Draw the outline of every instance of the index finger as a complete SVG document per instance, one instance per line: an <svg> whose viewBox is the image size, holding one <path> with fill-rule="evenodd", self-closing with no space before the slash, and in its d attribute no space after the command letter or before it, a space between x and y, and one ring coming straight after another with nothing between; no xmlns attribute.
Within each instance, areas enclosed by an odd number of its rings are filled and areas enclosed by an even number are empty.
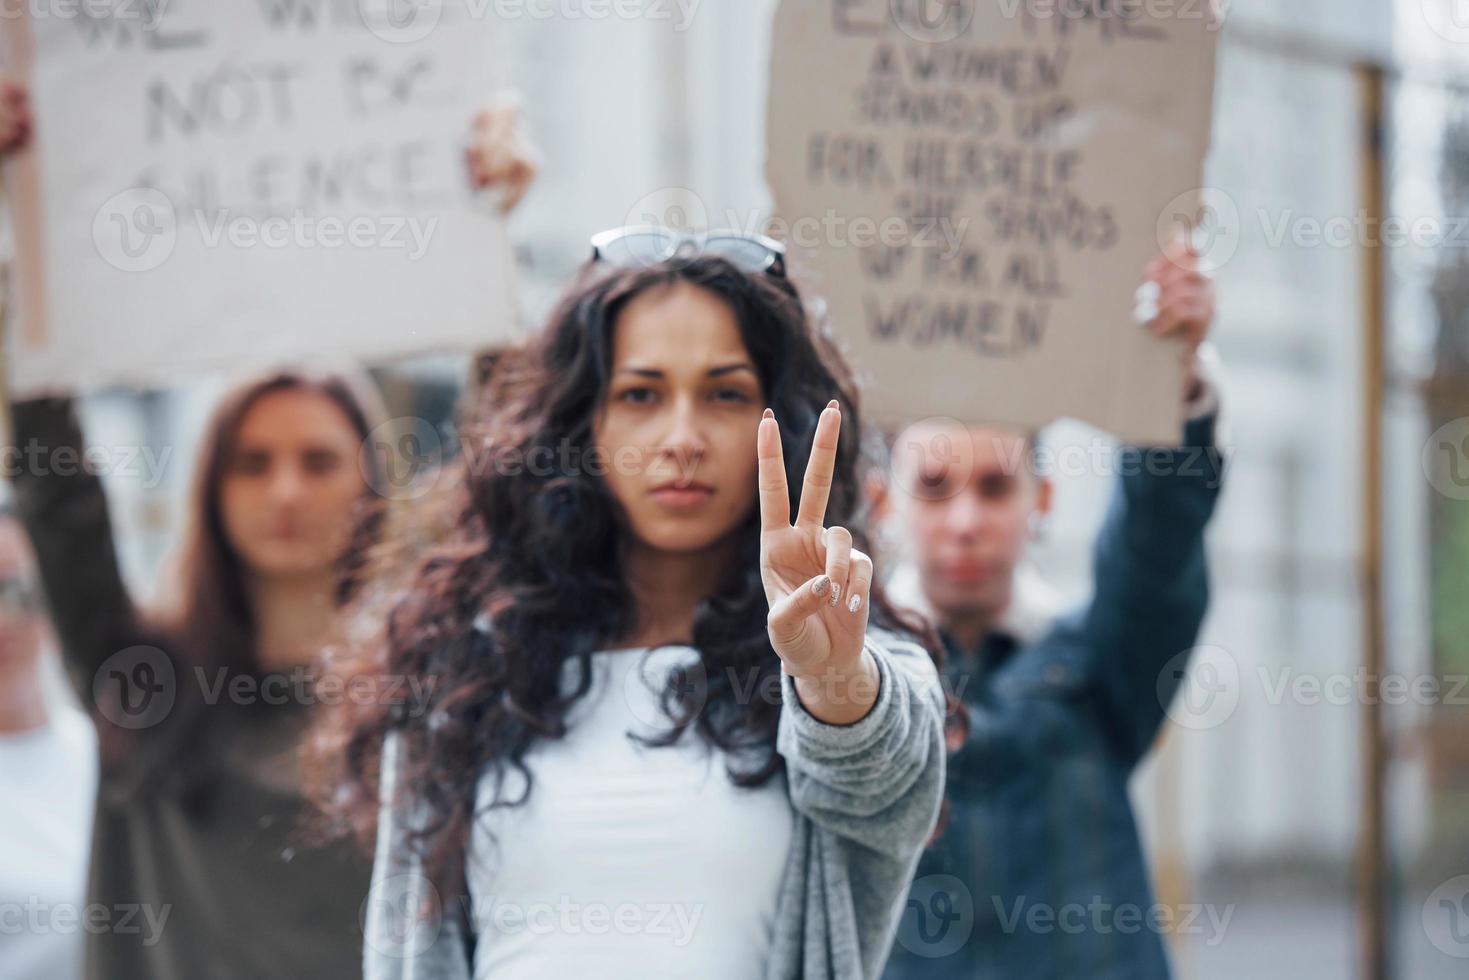
<svg viewBox="0 0 1469 980"><path fill-rule="evenodd" d="M758 481L762 531L786 528L790 526L789 507L789 494L778 424L771 409L767 409L759 425L757 437Z"/></svg>
<svg viewBox="0 0 1469 980"><path fill-rule="evenodd" d="M834 471L841 421L839 402L833 399L822 413L817 425L810 457L806 471L796 521L797 526L823 526Z"/></svg>

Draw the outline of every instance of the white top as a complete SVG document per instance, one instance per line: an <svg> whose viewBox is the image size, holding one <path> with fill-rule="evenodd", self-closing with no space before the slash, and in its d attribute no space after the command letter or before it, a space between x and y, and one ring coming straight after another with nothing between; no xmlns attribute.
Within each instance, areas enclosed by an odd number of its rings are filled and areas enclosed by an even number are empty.
<svg viewBox="0 0 1469 980"><path fill-rule="evenodd" d="M85 918L85 893L96 786L97 753L95 732L87 718L74 708L53 707L51 723L33 731L0 734L0 842L5 854L0 863L0 980L52 980L81 977Z"/></svg>
<svg viewBox="0 0 1469 980"><path fill-rule="evenodd" d="M592 690L571 709L566 738L538 743L526 757L534 784L527 803L481 815L472 835L467 866L477 944L474 977L516 980L593 976L606 980L698 975L702 980L743 980L764 975L778 895L796 818L782 775L755 789L739 789L726 775L726 755L710 749L692 732L674 747L645 747L627 738L627 732L651 734L668 727L658 699L672 665L698 660L692 647L668 647L595 653ZM513 774L505 780L509 797L517 799L525 783ZM481 783L479 805L487 804L493 783ZM566 665L564 686L576 676L575 664Z"/></svg>

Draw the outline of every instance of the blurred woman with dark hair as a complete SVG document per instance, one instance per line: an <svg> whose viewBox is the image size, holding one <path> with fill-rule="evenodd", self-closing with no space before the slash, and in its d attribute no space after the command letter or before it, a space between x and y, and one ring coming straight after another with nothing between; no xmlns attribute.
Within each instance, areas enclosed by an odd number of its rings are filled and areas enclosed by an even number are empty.
<svg viewBox="0 0 1469 980"><path fill-rule="evenodd" d="M100 727L101 764L87 907L108 909L109 921L87 924L86 976L98 980L186 980L354 977L360 973L361 912L370 866L344 846L301 848L299 830L305 805L298 751L310 704L329 696L312 661L336 639L338 605L361 580L343 558L359 552L381 517L377 456L363 447L384 416L379 393L364 374L292 368L253 378L230 390L213 413L201 445L170 607L138 609L122 580L101 481L90 466L47 465L46 459L86 459L83 435L70 398L46 398L12 405L13 437L23 463L14 477L18 512L31 536L68 671ZM518 144L490 146L480 139L468 155L471 182L498 185L507 204L519 198L535 169ZM31 131L23 89L0 80L0 153L16 149ZM478 118L475 131L500 139L514 128L501 108ZM44 453L40 465L27 464L32 446Z"/></svg>
<svg viewBox="0 0 1469 980"><path fill-rule="evenodd" d="M876 977L889 951L901 897L941 806L944 702L925 626L907 623L886 601L853 520L859 502L859 412L845 363L804 311L775 242L732 234L679 244L658 231L625 229L596 238L596 254L527 349L506 354L465 438L457 527L423 556L408 590L385 598L362 652L365 669L433 683L424 705L348 704L324 719L312 749L325 769L320 794L330 813L377 848L365 954L367 978Z"/></svg>
<svg viewBox="0 0 1469 980"><path fill-rule="evenodd" d="M32 538L67 668L82 699L93 707L100 737L101 765L88 902L112 910L137 909L134 931L117 921L88 935L87 975L99 979L354 975L358 912L368 879L365 864L344 849L297 849L294 837L303 803L294 758L307 715L306 671L318 649L332 640L339 557L347 548L354 511L368 492L358 450L383 413L366 380L293 371L253 380L233 389L216 410L203 439L170 609L137 608L121 578L101 482L87 467L22 466L15 476L17 508ZM19 402L11 408L17 446L42 446L48 455L85 446L72 404L63 398Z"/></svg>

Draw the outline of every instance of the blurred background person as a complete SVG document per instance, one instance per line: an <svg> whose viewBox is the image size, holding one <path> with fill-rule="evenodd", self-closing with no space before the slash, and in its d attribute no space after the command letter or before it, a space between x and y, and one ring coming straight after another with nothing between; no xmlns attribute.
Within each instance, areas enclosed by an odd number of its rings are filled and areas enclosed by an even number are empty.
<svg viewBox="0 0 1469 980"><path fill-rule="evenodd" d="M0 502L0 838L7 850L0 866L0 980L59 980L81 976L87 861L96 789L96 735L90 722L48 673L50 631L29 542L11 507L8 488Z"/></svg>
<svg viewBox="0 0 1469 980"><path fill-rule="evenodd" d="M1037 472L1034 436L1005 428L922 421L897 437L890 483L876 487L876 519L907 544L911 564L892 584L900 600L933 616L946 648L945 677L967 711L968 733L951 753L947 789L950 809L943 834L923 855L888 978L1062 977L1101 980L1162 980L1170 974L1160 932L1110 921L1112 916L1147 916L1155 901L1128 794L1128 782L1158 733L1169 700L1183 678L1209 600L1203 536L1224 475L1214 436L1217 396L1200 369L1197 352L1214 317L1213 283L1196 269L1197 255L1181 242L1147 269L1145 320L1156 335L1178 340L1187 363L1188 422L1179 449L1137 451L1115 459L1122 474L1114 507L1096 545L1096 591L1089 604L1072 616L1057 618L1054 598L1020 572L1027 542L1052 506L1049 474ZM972 909L972 932L961 946L950 937L955 909ZM1030 924L1034 907L1047 916L1082 915L1053 932ZM1106 921L1085 919L1099 906Z"/></svg>
<svg viewBox="0 0 1469 980"><path fill-rule="evenodd" d="M87 930L86 976L106 980L283 976L353 977L361 971L360 913L371 867L346 846L301 847L304 806L297 753L312 697L311 663L337 637L335 617L344 589L341 561L355 530L372 529L382 457L365 449L370 433L387 419L379 391L364 373L301 367L268 372L237 383L217 402L198 450L186 526L164 602L146 610L135 604L121 575L103 484L90 465L47 465L47 461L85 459L88 448L71 398L40 398L10 405L17 511L31 538L68 673L99 725L101 756L87 902L107 910L107 921ZM523 195L536 166L516 128L514 105L500 103L476 117L466 160L469 179L512 205ZM0 145L9 152L25 142L31 129L24 91L7 82L0 86Z"/></svg>
<svg viewBox="0 0 1469 980"><path fill-rule="evenodd" d="M83 466L68 472L22 466L15 478L18 508L33 541L66 664L81 697L94 701L101 742L101 771L88 900L110 910L107 927L88 934L87 977L352 976L357 958L357 914L366 886L366 866L346 851L298 849L293 837L303 808L293 759L309 706L299 680L321 646L332 642L337 560L348 543L355 509L369 491L358 463L360 445L382 416L373 391L358 378L301 371L244 382L223 400L212 419L199 457L189 531L179 554L169 609L137 609L120 575L102 483ZM16 445L86 448L70 400L48 398L11 406ZM263 697L273 674L287 680L272 700ZM140 909L135 932L119 919L128 908Z"/></svg>

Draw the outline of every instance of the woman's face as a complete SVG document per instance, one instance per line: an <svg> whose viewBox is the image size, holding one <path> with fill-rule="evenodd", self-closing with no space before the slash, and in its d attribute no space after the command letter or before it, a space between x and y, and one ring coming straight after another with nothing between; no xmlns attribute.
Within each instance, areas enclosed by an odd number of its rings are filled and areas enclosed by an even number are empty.
<svg viewBox="0 0 1469 980"><path fill-rule="evenodd" d="M361 440L349 418L329 395L309 389L284 389L257 398L242 418L220 488L220 506L228 541L251 573L266 576L316 575L328 571L349 542L353 507L366 488L357 460Z"/></svg>
<svg viewBox="0 0 1469 980"><path fill-rule="evenodd" d="M594 439L607 484L627 514L633 535L645 546L668 553L703 550L728 535L748 516L757 498L756 436L766 400L760 380L743 342L735 314L717 295L683 281L643 293L627 304L614 324L610 388L595 424Z"/></svg>

